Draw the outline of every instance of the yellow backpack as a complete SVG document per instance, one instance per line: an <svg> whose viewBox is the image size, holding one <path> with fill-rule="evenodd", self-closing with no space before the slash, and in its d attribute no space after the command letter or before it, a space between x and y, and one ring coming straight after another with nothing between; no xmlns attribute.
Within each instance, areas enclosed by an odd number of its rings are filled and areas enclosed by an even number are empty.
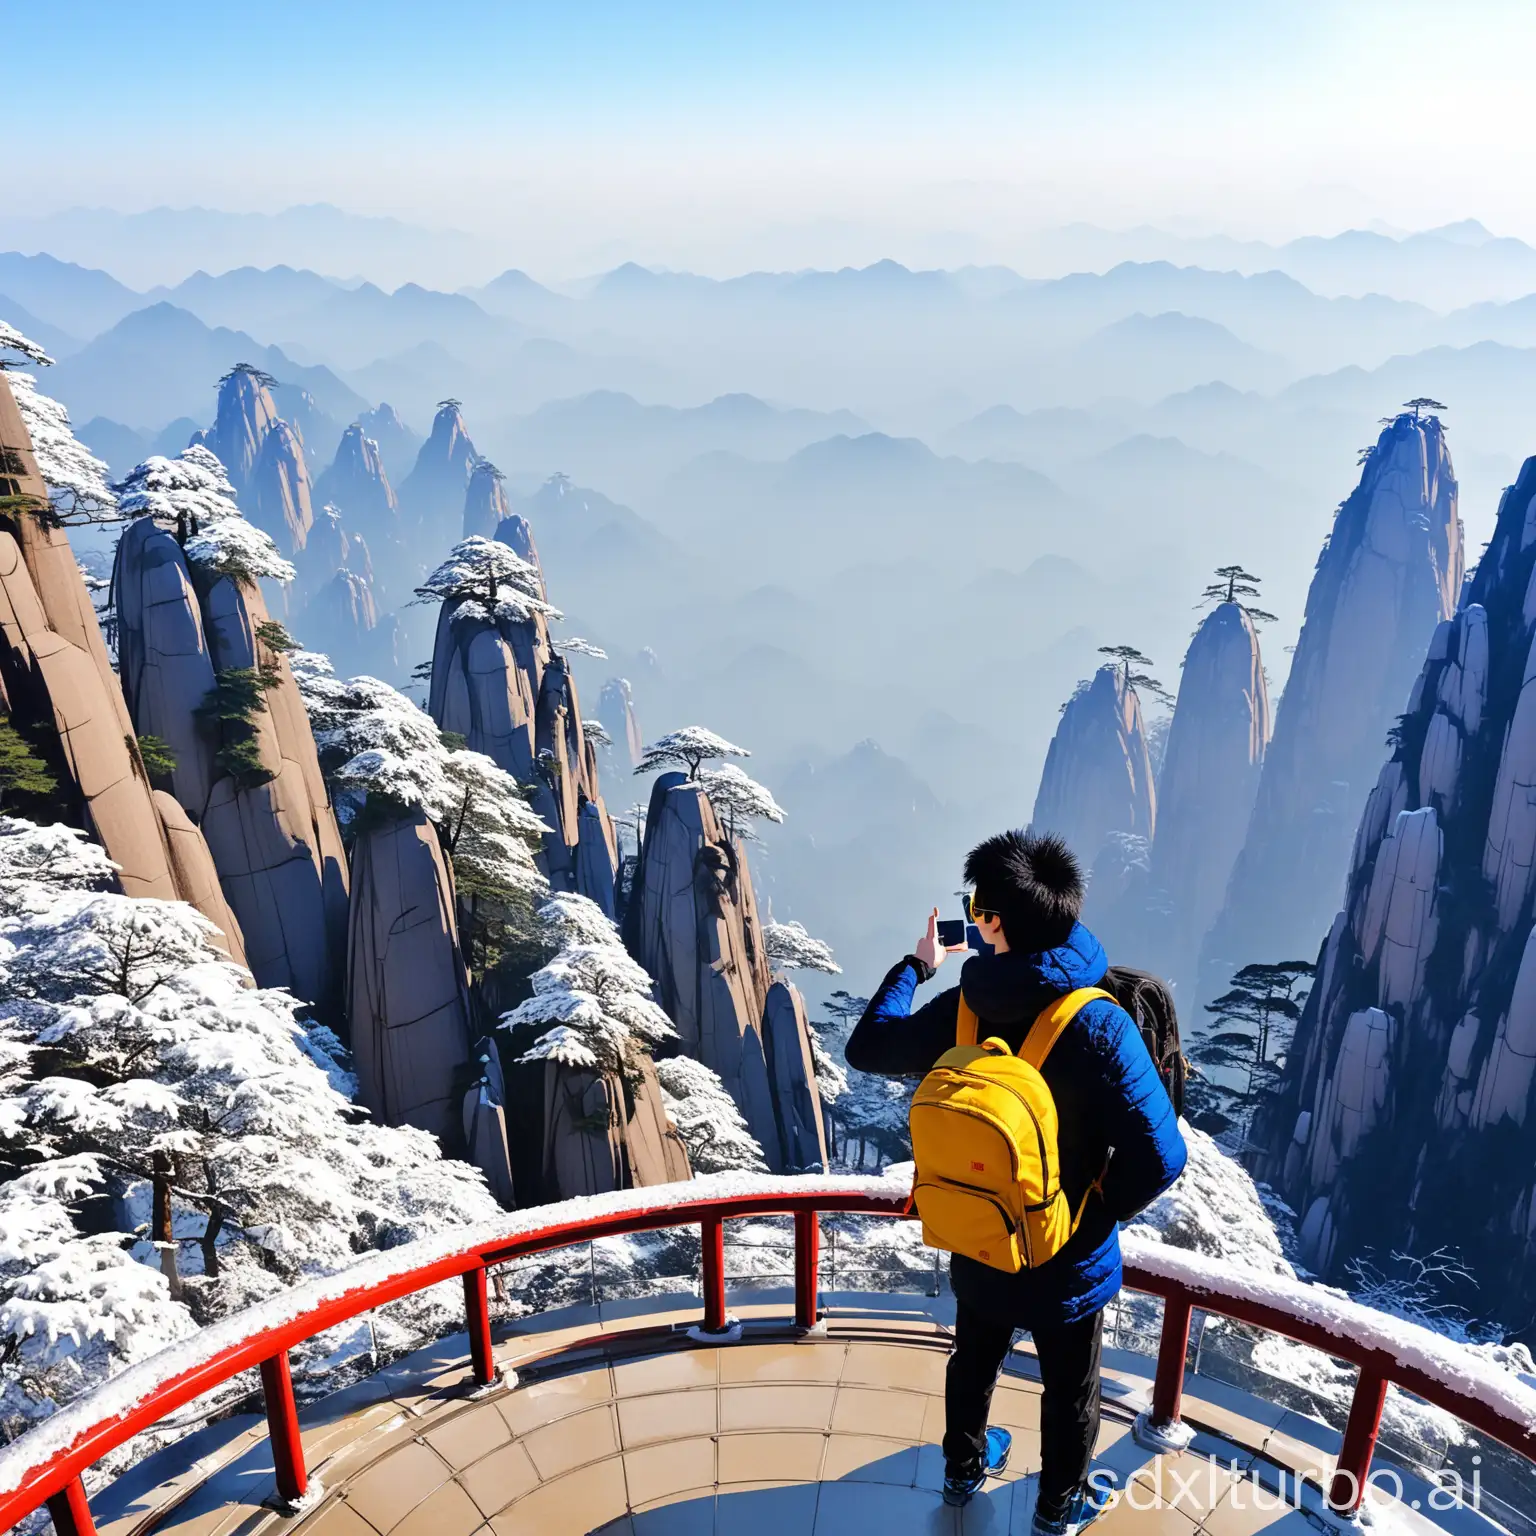
<svg viewBox="0 0 1536 1536"><path fill-rule="evenodd" d="M942 1056L917 1088L908 1117L916 1169L913 1198L922 1221L924 1242L1008 1272L1039 1267L1061 1250L1076 1230L1088 1197L1073 1212L1060 1185L1057 1112L1040 1068L1063 1031L1091 1000L1114 997L1100 988L1080 988L1061 997L1039 1013L1016 1057L1002 1039L991 1037L977 1045L978 1017L960 995L956 1046Z"/></svg>

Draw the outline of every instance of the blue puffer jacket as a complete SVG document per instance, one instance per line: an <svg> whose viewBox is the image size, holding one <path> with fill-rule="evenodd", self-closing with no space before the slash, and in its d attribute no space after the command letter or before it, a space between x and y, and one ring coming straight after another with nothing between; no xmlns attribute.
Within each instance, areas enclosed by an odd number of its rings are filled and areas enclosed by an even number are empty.
<svg viewBox="0 0 1536 1536"><path fill-rule="evenodd" d="M1038 1268L1009 1275L958 1255L952 1258L951 1279L957 1298L995 1320L1029 1330L1074 1322L1100 1309L1120 1288L1122 1276L1118 1223L1129 1220L1173 1183L1185 1167L1187 1151L1170 1101L1134 1021L1121 1008L1102 998L1087 1005L1068 1026L1046 1060L1042 1073L1057 1105L1062 1185L1074 1207L1104 1169L1101 1194L1090 1197L1079 1229L1059 1254ZM955 1043L960 991L981 1020L981 1036L999 1035L1016 1051L1041 1009L1070 990L1099 985L1107 969L1106 955L1093 933L1078 923L1065 945L1045 953L974 955L964 963L960 983L911 1011L914 992L933 972L911 955L888 973L849 1039L844 1053L851 1068L885 1075L921 1076Z"/></svg>

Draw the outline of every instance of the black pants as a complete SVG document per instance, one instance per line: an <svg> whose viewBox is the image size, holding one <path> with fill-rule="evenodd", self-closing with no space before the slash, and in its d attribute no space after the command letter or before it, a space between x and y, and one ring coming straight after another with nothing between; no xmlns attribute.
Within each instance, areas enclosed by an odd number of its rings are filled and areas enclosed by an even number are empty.
<svg viewBox="0 0 1536 1536"><path fill-rule="evenodd" d="M1042 1464L1037 1507L1041 1513L1057 1514L1086 1478L1099 1430L1102 1311L1075 1323L1031 1331L1042 1378L1041 1422ZM987 1421L995 1383L1016 1331L1010 1323L997 1323L957 1300L955 1340L946 1375L946 1430L942 1447L949 1471L973 1476L984 1456Z"/></svg>

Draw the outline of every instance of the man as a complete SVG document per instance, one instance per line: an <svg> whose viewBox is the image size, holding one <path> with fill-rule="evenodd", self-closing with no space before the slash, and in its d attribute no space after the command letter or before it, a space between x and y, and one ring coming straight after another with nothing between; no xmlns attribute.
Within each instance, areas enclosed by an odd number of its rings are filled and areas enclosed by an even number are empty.
<svg viewBox="0 0 1536 1536"><path fill-rule="evenodd" d="M957 1320L946 1382L945 1501L961 1505L1005 1465L1011 1437L986 1423L996 1378L1018 1328L1032 1333L1042 1378L1040 1475L1034 1529L1038 1536L1074 1536L1108 1507L1110 1493L1087 1480L1099 1426L1102 1309L1122 1285L1118 1227L1170 1186L1184 1168L1187 1154L1172 1105L1133 1019L1107 998L1088 1003L1062 1033L1041 1069L1058 1111L1061 1183L1073 1210L1093 1187L1077 1231L1060 1252L1037 1268L1009 1274L957 1254L950 1265ZM914 989L932 977L947 955L937 936L937 909L913 952L887 974L846 1044L847 1064L861 1071L904 1076L924 1075L955 1042L960 994L979 1017L978 1037L1001 1036L1016 1053L1040 1011L1067 991L1100 985L1108 965L1098 940L1078 920L1085 886L1077 860L1061 839L1013 831L990 838L972 850L964 864L972 917L992 952L974 955L963 966L959 984L912 1011Z"/></svg>

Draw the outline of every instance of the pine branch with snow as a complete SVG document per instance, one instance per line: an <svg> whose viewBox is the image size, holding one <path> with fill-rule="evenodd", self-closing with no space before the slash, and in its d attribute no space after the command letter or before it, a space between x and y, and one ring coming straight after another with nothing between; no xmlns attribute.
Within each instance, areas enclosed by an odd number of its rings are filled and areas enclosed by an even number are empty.
<svg viewBox="0 0 1536 1536"><path fill-rule="evenodd" d="M540 919L556 953L531 979L533 996L501 1017L503 1026L511 1032L511 1046L520 1061L552 1058L633 1079L640 1055L677 1038L670 1019L653 999L651 977L626 953L616 928L590 899L567 893L550 899L540 909Z"/></svg>
<svg viewBox="0 0 1536 1536"><path fill-rule="evenodd" d="M5 321L0 319L0 352L10 352L18 354L27 362L40 366L52 366L55 361L43 348ZM19 365L13 358L0 358L0 369L9 371Z"/></svg>
<svg viewBox="0 0 1536 1536"><path fill-rule="evenodd" d="M768 1171L764 1154L718 1074L701 1062L688 1056L674 1056L658 1062L656 1067L665 1109L683 1141L695 1174Z"/></svg>
<svg viewBox="0 0 1536 1536"><path fill-rule="evenodd" d="M61 892L105 892L116 883L117 866L107 857L103 849L79 829L56 824L41 826L19 818L0 817L0 920L22 916L30 902L40 910L52 905Z"/></svg>
<svg viewBox="0 0 1536 1536"><path fill-rule="evenodd" d="M815 970L830 974L841 974L842 968L835 962L830 945L811 936L802 924L791 921L784 923L766 923L762 929L766 954L776 969L787 970L799 968Z"/></svg>
<svg viewBox="0 0 1536 1536"><path fill-rule="evenodd" d="M33 374L8 371L7 378L30 439L37 468L49 492L48 516L60 527L114 521L119 515L114 495L107 481L107 466L76 439L66 407L38 389Z"/></svg>
<svg viewBox="0 0 1536 1536"><path fill-rule="evenodd" d="M733 744L703 726L689 726L667 734L645 748L633 772L638 775L668 769L686 768L690 780L698 778L704 762L714 759L751 756L750 752Z"/></svg>
<svg viewBox="0 0 1536 1536"><path fill-rule="evenodd" d="M753 822L760 820L782 825L786 814L767 789L733 764L728 763L714 769L701 769L695 777L704 789L730 837L750 841L759 841Z"/></svg>

